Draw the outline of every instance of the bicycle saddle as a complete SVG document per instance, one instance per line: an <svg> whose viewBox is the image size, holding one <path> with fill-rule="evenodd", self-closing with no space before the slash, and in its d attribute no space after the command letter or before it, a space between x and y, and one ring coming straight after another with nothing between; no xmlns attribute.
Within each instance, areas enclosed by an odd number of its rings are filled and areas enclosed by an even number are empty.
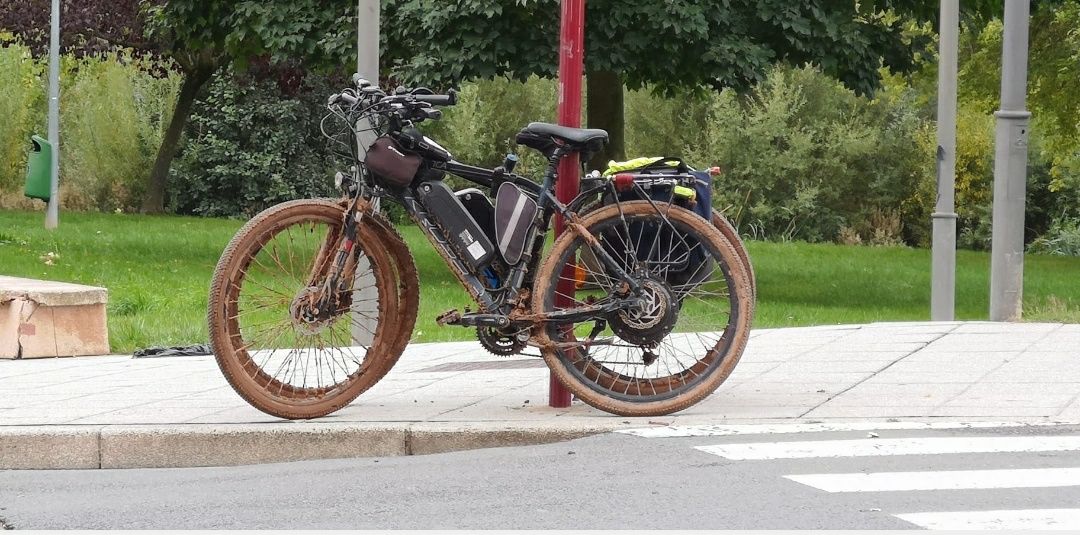
<svg viewBox="0 0 1080 535"><path fill-rule="evenodd" d="M609 140L609 134L603 129L587 129L575 128L539 122L532 122L520 131L515 139L518 144L539 150L547 155L554 147L556 138L561 141L574 151L580 151L595 152L602 148Z"/></svg>

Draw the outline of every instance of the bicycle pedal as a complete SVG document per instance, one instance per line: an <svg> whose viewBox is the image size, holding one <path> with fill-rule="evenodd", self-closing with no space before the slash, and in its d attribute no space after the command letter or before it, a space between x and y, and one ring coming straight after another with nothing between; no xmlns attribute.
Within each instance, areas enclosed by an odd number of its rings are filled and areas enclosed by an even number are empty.
<svg viewBox="0 0 1080 535"><path fill-rule="evenodd" d="M461 319L461 313L456 309L451 309L439 314L436 318L436 322L439 326L452 325L456 325L460 323Z"/></svg>

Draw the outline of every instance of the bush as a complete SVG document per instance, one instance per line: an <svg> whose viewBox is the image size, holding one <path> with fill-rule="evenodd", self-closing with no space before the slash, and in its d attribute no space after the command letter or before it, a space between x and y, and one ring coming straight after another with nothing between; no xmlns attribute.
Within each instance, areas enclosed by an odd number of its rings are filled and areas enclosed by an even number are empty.
<svg viewBox="0 0 1080 535"><path fill-rule="evenodd" d="M84 209L108 211L133 208L138 205L180 82L179 77L161 64L121 53L78 58L63 55L61 62L61 113L60 174L61 200L64 209ZM17 43L0 43L0 84L5 90L0 96L0 116L6 119L0 138L0 204L23 206L22 192L30 134L45 135L47 130L46 74L47 58L33 58L27 48Z"/></svg>
<svg viewBox="0 0 1080 535"><path fill-rule="evenodd" d="M686 147L697 143L705 124L709 109L711 93L690 92L669 98L664 98L654 94L648 89L627 91L624 98L625 144L627 158L642 156L681 156Z"/></svg>
<svg viewBox="0 0 1080 535"><path fill-rule="evenodd" d="M215 76L196 103L187 131L187 140L172 167L168 195L170 208L177 213L208 216L250 216L278 202L299 198L335 195L332 178L336 165L318 126L324 114L326 97L344 85L344 80L307 76L296 95L285 93L279 83L268 77L224 71Z"/></svg>
<svg viewBox="0 0 1080 535"><path fill-rule="evenodd" d="M70 88L64 94L69 96L62 111L63 176L66 187L63 203L69 208L134 211L141 205L148 178L170 118L181 81L180 75L174 71L161 69L154 61L122 55L109 55L104 57L81 59L69 75ZM164 73L155 77L151 72Z"/></svg>
<svg viewBox="0 0 1080 535"><path fill-rule="evenodd" d="M1068 256L1080 256L1080 220L1071 219L1063 219L1054 223L1048 230L1045 235L1032 241L1028 249L1029 253Z"/></svg>
<svg viewBox="0 0 1080 535"><path fill-rule="evenodd" d="M920 203L910 204L932 161L917 140L927 125L919 118L910 92L900 92L873 100L861 98L813 68L776 68L745 98L727 90L713 97L697 140L683 151L700 166L719 164L726 172L718 181L714 203L723 208L740 228L754 237L785 240L835 241L844 227L849 241L852 230L866 229L860 241L868 243L892 238L896 230L893 219L879 217L886 211L899 209L899 220L904 227L924 225L912 218L924 210ZM874 226L887 222L887 229Z"/></svg>
<svg viewBox="0 0 1080 535"><path fill-rule="evenodd" d="M0 192L20 198L25 176L30 134L40 132L44 134L45 87L42 83L43 64L32 59L28 48L12 43L0 44L0 86L4 89L0 97L0 117L4 117L4 124L0 131Z"/></svg>
<svg viewBox="0 0 1080 535"><path fill-rule="evenodd" d="M426 133L445 147L460 161L474 165L490 167L500 165L507 153L514 153L522 160L516 172L539 176L546 167L546 162L537 151L516 145L514 139L519 129L534 121L552 122L555 116L557 92L557 84L552 80L532 77L526 83L501 78L471 82L462 85L457 105L444 109L444 117L439 121L425 122L423 126Z"/></svg>

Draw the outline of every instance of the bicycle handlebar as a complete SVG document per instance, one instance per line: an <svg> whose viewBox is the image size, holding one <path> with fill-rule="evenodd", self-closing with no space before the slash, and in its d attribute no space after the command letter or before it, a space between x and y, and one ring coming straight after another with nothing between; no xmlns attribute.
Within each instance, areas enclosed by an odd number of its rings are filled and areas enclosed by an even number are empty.
<svg viewBox="0 0 1080 535"><path fill-rule="evenodd" d="M451 106L457 103L457 93L454 89L450 89L446 95L412 95L412 98L417 101L426 103L431 105L446 106Z"/></svg>

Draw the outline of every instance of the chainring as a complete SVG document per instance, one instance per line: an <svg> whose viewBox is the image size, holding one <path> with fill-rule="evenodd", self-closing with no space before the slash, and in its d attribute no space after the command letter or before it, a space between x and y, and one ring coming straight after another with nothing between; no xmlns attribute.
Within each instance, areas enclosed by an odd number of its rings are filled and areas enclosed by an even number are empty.
<svg viewBox="0 0 1080 535"><path fill-rule="evenodd" d="M496 328L488 327L477 327L477 337L482 346L489 352L498 356L509 356L521 353L527 346L526 342L518 339L515 333L507 333Z"/></svg>

